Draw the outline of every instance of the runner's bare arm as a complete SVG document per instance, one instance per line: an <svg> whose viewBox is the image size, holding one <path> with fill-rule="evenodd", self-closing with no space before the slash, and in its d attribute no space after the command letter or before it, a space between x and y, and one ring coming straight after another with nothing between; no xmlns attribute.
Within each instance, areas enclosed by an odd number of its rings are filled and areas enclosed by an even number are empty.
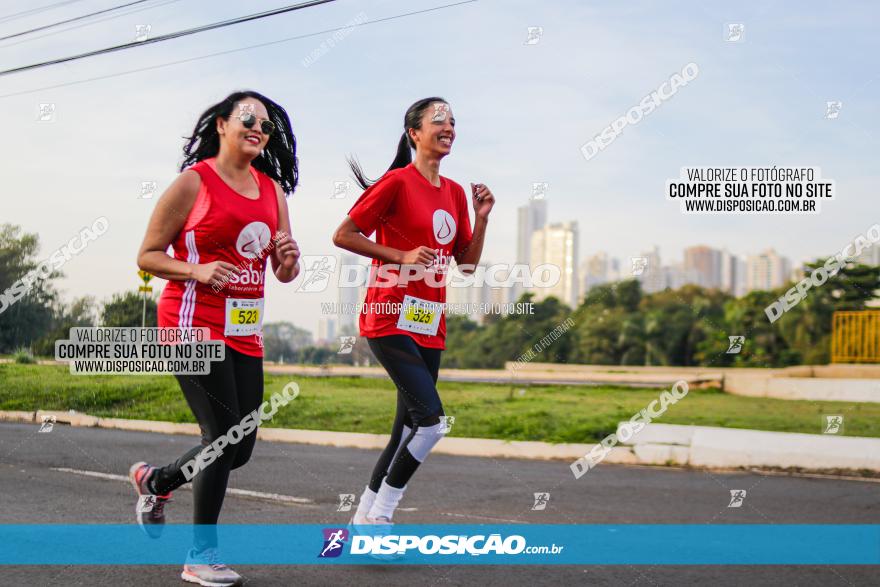
<svg viewBox="0 0 880 587"><path fill-rule="evenodd" d="M336 246L357 254L389 263L402 264L416 264L429 265L437 254L432 248L421 246L409 251L404 251L378 244L365 236L348 214L333 234L333 242Z"/></svg>
<svg viewBox="0 0 880 587"><path fill-rule="evenodd" d="M235 268L232 264L220 261L204 264L193 264L175 259L168 254L167 250L184 226L187 217L194 204L201 185L201 180L197 172L189 170L180 174L159 199L149 222L137 259L139 268L161 278L172 280L196 279L203 283L210 283L214 280L221 280Z"/></svg>
<svg viewBox="0 0 880 587"><path fill-rule="evenodd" d="M456 262L461 266L469 267L469 270L459 269L466 274L473 273L480 260L485 239L488 217L494 205L495 199L490 189L483 184L472 184L472 202L475 212L475 221L471 241L456 257Z"/></svg>
<svg viewBox="0 0 880 587"><path fill-rule="evenodd" d="M271 257L272 269L277 279L284 283L292 281L296 278L300 271L299 257L300 253L297 242L291 237L291 231L288 208L284 192L278 184L274 181L279 210L278 219L278 232L275 245Z"/></svg>
<svg viewBox="0 0 880 587"><path fill-rule="evenodd" d="M479 263L481 258L488 220L484 218L477 217L474 224L472 238L470 242L456 257L456 262L459 266L460 271L467 275L472 274Z"/></svg>

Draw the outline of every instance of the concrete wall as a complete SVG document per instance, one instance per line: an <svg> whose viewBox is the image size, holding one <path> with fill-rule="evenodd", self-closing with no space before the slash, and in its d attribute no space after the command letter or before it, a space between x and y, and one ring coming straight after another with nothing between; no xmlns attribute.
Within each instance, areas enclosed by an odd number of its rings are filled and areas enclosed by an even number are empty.
<svg viewBox="0 0 880 587"><path fill-rule="evenodd" d="M530 363L518 367L520 376L556 371L568 377L580 377L586 380L609 383L629 377L636 381L652 379L663 382L675 379L684 379L690 382L703 382L720 381L725 392L745 396L820 401L880 402L880 365L842 365L798 366L779 369L747 368L727 368L709 369L701 367L652 367L577 365L558 365L546 363Z"/></svg>
<svg viewBox="0 0 880 587"><path fill-rule="evenodd" d="M723 388L725 392L738 395L784 399L825 401L880 402L880 379L847 379L835 377L796 377L778 375L772 376L763 376L748 374L739 374L727 373L724 378Z"/></svg>
<svg viewBox="0 0 880 587"><path fill-rule="evenodd" d="M640 464L676 464L715 468L758 467L800 468L811 470L835 470L839 469L880 471L880 439L816 434L785 433L726 428L656 424L651 423L623 445L631 450Z"/></svg>

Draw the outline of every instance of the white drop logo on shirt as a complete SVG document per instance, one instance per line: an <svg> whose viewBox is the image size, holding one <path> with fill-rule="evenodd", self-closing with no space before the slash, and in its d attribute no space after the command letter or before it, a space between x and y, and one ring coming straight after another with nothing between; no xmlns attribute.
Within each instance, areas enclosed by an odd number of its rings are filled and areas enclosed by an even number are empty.
<svg viewBox="0 0 880 587"><path fill-rule="evenodd" d="M450 243L454 238L456 234L456 223L452 216L446 211L442 209L436 209L433 215L433 229L434 235L438 243L442 245Z"/></svg>
<svg viewBox="0 0 880 587"><path fill-rule="evenodd" d="M241 230L236 243L236 248L240 255L246 258L254 259L259 257L261 252L269 243L271 237L269 228L264 222L256 221L247 225Z"/></svg>

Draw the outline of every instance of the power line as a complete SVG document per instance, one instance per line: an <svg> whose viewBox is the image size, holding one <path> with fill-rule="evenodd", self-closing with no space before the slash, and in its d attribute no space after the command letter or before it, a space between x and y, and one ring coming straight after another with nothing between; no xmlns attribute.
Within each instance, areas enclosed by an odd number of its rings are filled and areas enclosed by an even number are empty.
<svg viewBox="0 0 880 587"><path fill-rule="evenodd" d="M58 22L45 25L21 32L1 37L0 41L2 41L26 35L73 22L74 22L110 12L116 11L124 8L150 1L152 0L136 0L126 4L115 6L88 14L75 17L64 20Z"/></svg>
<svg viewBox="0 0 880 587"><path fill-rule="evenodd" d="M108 16L89 22L83 23L65 28L60 30L2 45L0 45L0 49L11 47L45 38L81 28L90 26L136 13L154 9L169 4L181 1L182 0L165 0L156 4L139 8L128 10L126 12Z"/></svg>
<svg viewBox="0 0 880 587"><path fill-rule="evenodd" d="M163 35L141 41L136 41L71 56L0 71L0 76L7 75L72 61L103 54L115 52L135 47L157 43L215 29L264 18L332 2L336 0L309 0L309 1L272 10L249 15Z"/></svg>
<svg viewBox="0 0 880 587"><path fill-rule="evenodd" d="M0 99L23 95L96 81L114 78L201 60L223 55L254 49L325 34L356 27L379 23L476 2L478 0L465 0L420 10L363 22L355 25L348 25L262 43L208 54L160 64L89 78L0 95Z"/></svg>
<svg viewBox="0 0 880 587"><path fill-rule="evenodd" d="M50 10L59 7L79 2L83 0L69 0L46 6L36 8L0 17L0 22L4 22Z"/></svg>

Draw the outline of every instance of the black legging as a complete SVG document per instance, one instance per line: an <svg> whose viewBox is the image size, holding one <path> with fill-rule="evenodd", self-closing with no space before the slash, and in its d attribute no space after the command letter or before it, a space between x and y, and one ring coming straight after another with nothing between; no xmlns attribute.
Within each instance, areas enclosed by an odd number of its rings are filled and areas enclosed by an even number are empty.
<svg viewBox="0 0 880 587"><path fill-rule="evenodd" d="M192 448L173 463L156 470L150 480L150 486L159 495L172 491L187 482L182 470L183 465L192 460L207 446L223 435L233 426L240 423L244 416L258 408L263 400L263 358L243 354L226 346L224 361L214 362L208 375L190 376L176 376L189 406L197 420L201 430L201 445ZM213 525L217 523L224 499L230 471L244 465L250 458L256 439L256 431L246 436L237 444L230 444L225 447L221 456L193 477L194 507L194 524Z"/></svg>
<svg viewBox="0 0 880 587"><path fill-rule="evenodd" d="M396 413L389 442L376 463L369 484L371 490L378 491L384 477L389 486L403 488L421 463L406 448L420 426L431 426L439 423L444 411L436 386L442 350L423 347L415 343L413 339L405 335L390 335L367 339L373 353L388 373L398 390ZM404 426L412 429L406 438L402 438Z"/></svg>

